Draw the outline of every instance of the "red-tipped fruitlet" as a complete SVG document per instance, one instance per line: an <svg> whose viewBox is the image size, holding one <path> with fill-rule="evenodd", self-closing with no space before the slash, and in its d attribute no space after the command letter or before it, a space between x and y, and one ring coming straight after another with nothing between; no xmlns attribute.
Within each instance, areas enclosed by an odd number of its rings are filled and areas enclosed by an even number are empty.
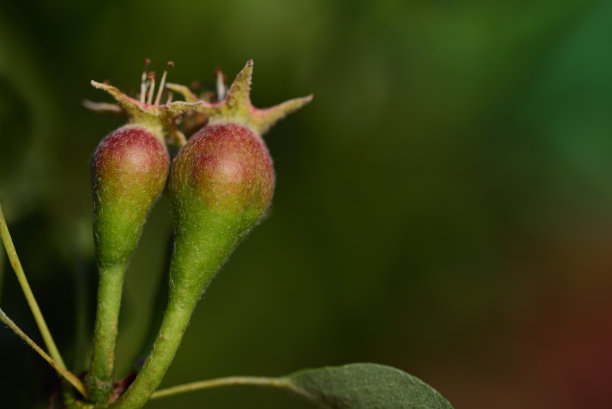
<svg viewBox="0 0 612 409"><path fill-rule="evenodd" d="M99 267L104 270L118 266L124 266L128 261L135 247L146 217L152 205L164 189L169 171L169 155L165 145L144 126L126 125L112 132L100 142L92 158L91 169L94 204L94 233Z"/></svg>
<svg viewBox="0 0 612 409"><path fill-rule="evenodd" d="M117 408L140 408L159 385L174 356L195 305L214 275L242 237L254 226L269 206L274 190L275 178L271 158L261 136L273 123L309 102L312 97L294 99L268 109L258 109L252 106L249 96L253 64L250 60L236 78L222 100L216 103L201 102L198 111L208 116L208 124L190 138L174 160L169 186L174 208L175 232L175 244L170 270L170 285L169 302L160 331L152 351L134 383L117 403Z"/></svg>
<svg viewBox="0 0 612 409"><path fill-rule="evenodd" d="M132 99L112 86L92 81L93 85L108 92L116 99L118 106L88 105L94 109L124 112L128 118L128 124L109 134L98 146L93 156L91 165L94 205L94 234L100 279L98 293L98 303L91 363L86 382L91 397L97 404L106 404L112 390L115 342L123 281L128 262L135 248L150 209L165 187L169 169L169 155L163 140L167 137L180 143L181 135L175 125L175 117L181 113L194 108L196 104L177 102L160 105L167 71L163 74L155 100L155 74L146 72L146 65L142 77L139 100Z"/></svg>

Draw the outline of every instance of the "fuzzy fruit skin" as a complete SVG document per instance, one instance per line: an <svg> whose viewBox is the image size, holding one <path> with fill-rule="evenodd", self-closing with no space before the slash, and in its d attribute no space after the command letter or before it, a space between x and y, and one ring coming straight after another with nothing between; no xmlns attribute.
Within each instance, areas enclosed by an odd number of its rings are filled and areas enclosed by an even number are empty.
<svg viewBox="0 0 612 409"><path fill-rule="evenodd" d="M111 133L100 142L92 158L91 168L94 202L94 232L99 274L98 301L90 369L86 379L87 388L91 399L102 406L109 400L113 385L114 354L122 290L125 273L130 257L136 246L144 225L148 212L165 187L169 170L169 156L165 145L143 126L126 125Z"/></svg>
<svg viewBox="0 0 612 409"><path fill-rule="evenodd" d="M275 180L272 159L261 137L245 126L233 123L218 123L206 126L196 133L181 150L174 160L172 173L169 186L175 210L175 218L178 226L192 223L199 212L203 210L236 217L238 231L247 228L255 222L269 206L273 195ZM193 210L197 214L189 214Z"/></svg>
<svg viewBox="0 0 612 409"><path fill-rule="evenodd" d="M165 145L146 129L140 126L126 125L111 133L100 142L92 158L91 169L94 203L94 235L98 259L101 267L123 264L128 261L136 245L149 210L154 202L161 194L165 186L169 170L169 156Z"/></svg>
<svg viewBox="0 0 612 409"><path fill-rule="evenodd" d="M275 181L272 159L261 137L245 126L233 123L219 123L206 126L189 140L174 160L169 187L173 203L176 233L173 263L178 268L171 268L171 296L174 291L186 294L175 294L178 300L198 298L213 275L238 242L257 222L265 212L272 199ZM213 266L209 262L210 258L218 260Z"/></svg>
<svg viewBox="0 0 612 409"><path fill-rule="evenodd" d="M122 409L134 409L142 407L157 388L173 359L197 302L211 280L240 240L257 222L269 206L274 192L275 178L272 161L266 146L260 136L246 126L228 122L207 125L191 137L174 160L170 179L169 188L173 203L175 224L175 241L170 273L169 303L152 351L134 382L113 408Z"/></svg>

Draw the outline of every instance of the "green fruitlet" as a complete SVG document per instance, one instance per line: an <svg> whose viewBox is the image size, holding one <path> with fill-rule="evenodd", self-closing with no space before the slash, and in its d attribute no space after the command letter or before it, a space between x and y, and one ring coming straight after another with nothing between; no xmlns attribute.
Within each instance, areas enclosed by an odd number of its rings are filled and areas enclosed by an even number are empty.
<svg viewBox="0 0 612 409"><path fill-rule="evenodd" d="M169 155L165 145L143 126L127 125L114 131L101 141L93 155L91 167L94 205L94 235L99 266L103 269L126 264L135 247L147 215L152 205L164 189L169 170Z"/></svg>
<svg viewBox="0 0 612 409"><path fill-rule="evenodd" d="M92 81L92 85L109 93L117 101L117 105L85 103L91 109L124 114L128 119L128 124L110 133L98 146L92 158L91 170L94 205L94 234L99 275L98 300L91 361L86 383L90 397L97 404L104 405L109 401L113 387L114 354L123 282L128 263L140 236L149 211L166 186L170 164L170 160L165 141L181 143L184 138L176 126L176 118L183 113L194 109L198 104L183 102L160 104L167 71L163 75L155 100L155 77L153 73L146 73L146 66L141 79L140 99L130 98L113 86Z"/></svg>
<svg viewBox="0 0 612 409"><path fill-rule="evenodd" d="M117 408L139 408L147 401L161 381L173 358L197 302L216 273L240 240L258 222L269 206L274 192L275 178L271 156L261 136L273 123L309 102L312 97L297 98L267 109L258 109L252 106L249 97L253 63L249 61L221 100L215 103L201 101L197 111L207 117L208 123L190 138L174 159L169 182L169 190L172 201L175 227L175 239L170 271L169 303L157 338L152 351L133 384L117 403Z"/></svg>
<svg viewBox="0 0 612 409"><path fill-rule="evenodd" d="M213 276L238 242L261 217L269 206L273 195L275 178L271 157L261 137L246 126L229 122L210 124L194 135L182 149L174 160L169 187L173 203L175 223L175 244L170 273L170 295L172 301L193 307Z"/></svg>
<svg viewBox="0 0 612 409"><path fill-rule="evenodd" d="M240 239L261 217L270 204L274 189L275 179L271 157L261 135L276 121L310 101L311 97L294 99L268 109L257 109L250 103L250 88L253 63L249 60L222 100L216 103L202 102L198 111L208 116L208 124L190 138L174 160L169 186L173 204L176 234L174 252L171 267L171 297L187 304L195 303L212 277Z"/></svg>

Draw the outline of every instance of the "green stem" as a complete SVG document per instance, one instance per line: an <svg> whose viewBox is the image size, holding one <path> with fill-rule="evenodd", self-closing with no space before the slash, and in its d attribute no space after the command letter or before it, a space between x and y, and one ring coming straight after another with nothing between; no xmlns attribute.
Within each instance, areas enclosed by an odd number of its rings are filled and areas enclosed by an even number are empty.
<svg viewBox="0 0 612 409"><path fill-rule="evenodd" d="M239 237L232 236L228 237L218 233L221 229L206 226L200 229L201 235L199 241L194 241L188 232L177 230L175 239L174 252L170 268L170 280L168 300L168 306L165 313L157 336L151 351L146 361L135 380L128 389L112 407L114 409L140 409L157 389L174 358L194 309L204 290L210 282L215 273L223 263Z"/></svg>
<svg viewBox="0 0 612 409"><path fill-rule="evenodd" d="M189 321L195 303L188 305L182 305L178 303L170 303L166 311L157 337L150 354L134 382L121 398L111 407L114 409L134 409L141 408L150 398L162 381L163 377L173 360Z"/></svg>
<svg viewBox="0 0 612 409"><path fill-rule="evenodd" d="M116 265L99 269L98 300L94 332L92 353L89 371L86 380L87 387L92 400L99 404L106 404L112 392L113 386L113 376L115 357L115 349L118 330L118 320L121 302L122 290L126 267L125 265Z"/></svg>
<svg viewBox="0 0 612 409"><path fill-rule="evenodd" d="M6 325L17 335L23 340L47 362L77 390L85 397L87 397L87 393L82 382L77 377L60 365L41 348L10 319L2 309L0 309L0 321Z"/></svg>
<svg viewBox="0 0 612 409"><path fill-rule="evenodd" d="M4 244L9 260L15 272L20 285L24 293L25 297L33 315L49 354L53 359L62 369L67 369L53 339L38 305L30 287L19 259L6 223L1 204L0 205L0 235Z"/></svg>
<svg viewBox="0 0 612 409"><path fill-rule="evenodd" d="M284 378L254 377L234 376L233 377L229 377L213 379L195 382L190 383L159 390L152 395L150 399L155 399L198 390L227 386L246 385L270 387L293 390L294 388L293 384L288 379Z"/></svg>

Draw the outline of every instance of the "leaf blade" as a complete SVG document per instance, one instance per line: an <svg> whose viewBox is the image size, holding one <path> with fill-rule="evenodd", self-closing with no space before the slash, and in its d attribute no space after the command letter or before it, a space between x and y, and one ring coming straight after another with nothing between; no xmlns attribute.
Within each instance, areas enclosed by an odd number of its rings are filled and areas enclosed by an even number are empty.
<svg viewBox="0 0 612 409"><path fill-rule="evenodd" d="M396 368L377 364L365 363L358 363L335 367L327 367L316 369L308 369L291 374L287 378L294 386L294 391L308 398L320 406L327 409L452 409L451 404L434 389L417 378Z"/></svg>

